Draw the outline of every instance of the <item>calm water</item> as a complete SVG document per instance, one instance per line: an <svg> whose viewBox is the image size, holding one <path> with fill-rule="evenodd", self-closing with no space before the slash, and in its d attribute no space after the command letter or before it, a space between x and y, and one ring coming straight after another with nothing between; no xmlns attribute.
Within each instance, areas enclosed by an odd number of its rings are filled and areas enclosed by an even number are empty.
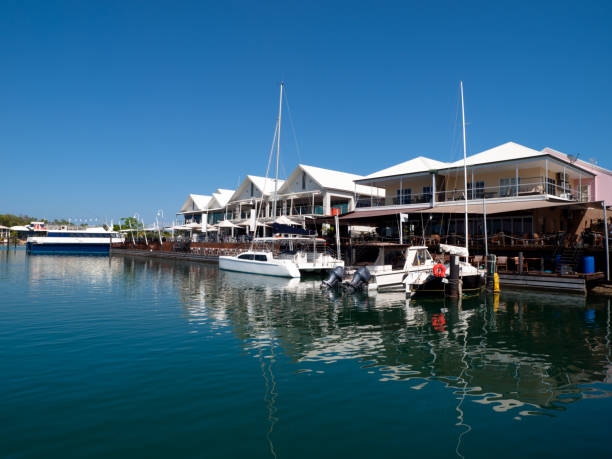
<svg viewBox="0 0 612 459"><path fill-rule="evenodd" d="M0 457L386 457L514 457L522 455L611 457L612 385L610 307L609 299L510 293L466 301L460 306L441 301L406 301L401 294L343 296L320 291L316 281L285 280L219 272L216 266L121 257L27 256L23 250L0 250Z"/></svg>

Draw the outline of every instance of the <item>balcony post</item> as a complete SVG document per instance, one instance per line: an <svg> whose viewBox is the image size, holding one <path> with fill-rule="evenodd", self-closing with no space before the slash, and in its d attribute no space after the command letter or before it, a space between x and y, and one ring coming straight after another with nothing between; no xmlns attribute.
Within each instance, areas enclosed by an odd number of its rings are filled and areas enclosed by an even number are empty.
<svg viewBox="0 0 612 459"><path fill-rule="evenodd" d="M544 186L545 194L547 195L549 194L548 185L548 158L546 158L545 161L545 173Z"/></svg>
<svg viewBox="0 0 612 459"><path fill-rule="evenodd" d="M518 166L519 165L515 166L515 196L517 196L518 198L519 192L519 182Z"/></svg>
<svg viewBox="0 0 612 459"><path fill-rule="evenodd" d="M474 198L474 190L475 186L474 179L474 170L472 167L471 172L471 195L470 199L473 200Z"/></svg>
<svg viewBox="0 0 612 459"><path fill-rule="evenodd" d="M434 207L435 207L436 201L436 186L435 173L432 173L432 193L431 206Z"/></svg>

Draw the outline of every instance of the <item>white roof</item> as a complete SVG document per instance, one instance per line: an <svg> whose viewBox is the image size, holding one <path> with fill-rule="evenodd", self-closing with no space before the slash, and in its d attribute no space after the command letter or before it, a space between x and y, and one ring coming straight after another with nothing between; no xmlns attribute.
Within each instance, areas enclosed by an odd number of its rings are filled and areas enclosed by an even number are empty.
<svg viewBox="0 0 612 459"><path fill-rule="evenodd" d="M421 156L419 156L410 160L394 166L373 173L363 178L366 179L371 179L402 175L418 173L447 168L450 167L450 163L439 161Z"/></svg>
<svg viewBox="0 0 612 459"><path fill-rule="evenodd" d="M472 166L491 163L522 159L540 156L544 156L547 154L513 142L508 142L501 145L467 157L466 162L466 166ZM465 160L461 159L449 164L446 166L452 168L457 167L463 167L464 161Z"/></svg>
<svg viewBox="0 0 612 459"><path fill-rule="evenodd" d="M273 194L275 186L275 179L271 178L268 178L257 176L248 175L247 178L251 180L258 189L264 194ZM277 188L280 189L284 182L284 180L279 179Z"/></svg>
<svg viewBox="0 0 612 459"><path fill-rule="evenodd" d="M231 195L230 201L236 200L242 193L245 188L251 183L253 183L260 193L261 193L265 196L271 195L274 191L275 185L274 186L275 180L274 178L257 176L251 175L247 175L246 177L236 191ZM284 180L278 179L278 190L283 186Z"/></svg>
<svg viewBox="0 0 612 459"><path fill-rule="evenodd" d="M30 231L30 228L29 228L25 226L17 225L18 226L14 226L10 227L10 230L17 231Z"/></svg>
<svg viewBox="0 0 612 459"><path fill-rule="evenodd" d="M190 194L189 196L181 208L180 212L201 211L206 210L209 203L212 197L208 195L204 195Z"/></svg>
<svg viewBox="0 0 612 459"><path fill-rule="evenodd" d="M222 189L218 189L214 194L213 192L212 198L208 204L208 209L216 209L225 207L230 200L235 191L235 190Z"/></svg>
<svg viewBox="0 0 612 459"><path fill-rule="evenodd" d="M363 195L385 197L385 190L381 188L377 188L363 185L355 184L355 181L364 178L363 176L344 172L300 164L292 173L290 177L286 180L286 184L290 182L293 175L302 171L306 173L317 183L323 188L343 191Z"/></svg>

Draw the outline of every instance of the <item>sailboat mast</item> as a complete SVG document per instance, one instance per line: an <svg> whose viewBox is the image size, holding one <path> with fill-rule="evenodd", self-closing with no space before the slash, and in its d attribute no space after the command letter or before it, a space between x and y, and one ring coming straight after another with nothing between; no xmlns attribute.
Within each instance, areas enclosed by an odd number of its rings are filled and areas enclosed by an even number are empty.
<svg viewBox="0 0 612 459"><path fill-rule="evenodd" d="M277 126L277 135L276 168L274 189L273 210L273 220L276 220L277 212L277 198L278 180L279 164L280 142L281 125L282 115L282 107L283 87L285 83L281 82L280 89L280 93L279 108Z"/></svg>
<svg viewBox="0 0 612 459"><path fill-rule="evenodd" d="M467 184L467 175L466 152L466 131L465 116L464 105L463 84L460 80L461 97L462 113L463 139L463 145L464 167L464 199L465 213L464 217L465 225L465 244L466 252L468 249L468 197L467 193L468 189Z"/></svg>

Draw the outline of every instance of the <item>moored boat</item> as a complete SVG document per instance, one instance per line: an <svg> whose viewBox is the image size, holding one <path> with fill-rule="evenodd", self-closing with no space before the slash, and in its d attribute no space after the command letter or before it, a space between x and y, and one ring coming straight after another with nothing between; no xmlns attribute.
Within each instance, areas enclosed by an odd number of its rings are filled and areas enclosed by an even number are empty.
<svg viewBox="0 0 612 459"><path fill-rule="evenodd" d="M83 229L68 229L68 227L61 227L58 229L47 229L44 223L38 222L32 222L29 226L31 234L26 241L26 249L28 253L35 254L108 254L110 250L111 244L123 242L123 236L119 233L108 230L102 227L94 227Z"/></svg>

